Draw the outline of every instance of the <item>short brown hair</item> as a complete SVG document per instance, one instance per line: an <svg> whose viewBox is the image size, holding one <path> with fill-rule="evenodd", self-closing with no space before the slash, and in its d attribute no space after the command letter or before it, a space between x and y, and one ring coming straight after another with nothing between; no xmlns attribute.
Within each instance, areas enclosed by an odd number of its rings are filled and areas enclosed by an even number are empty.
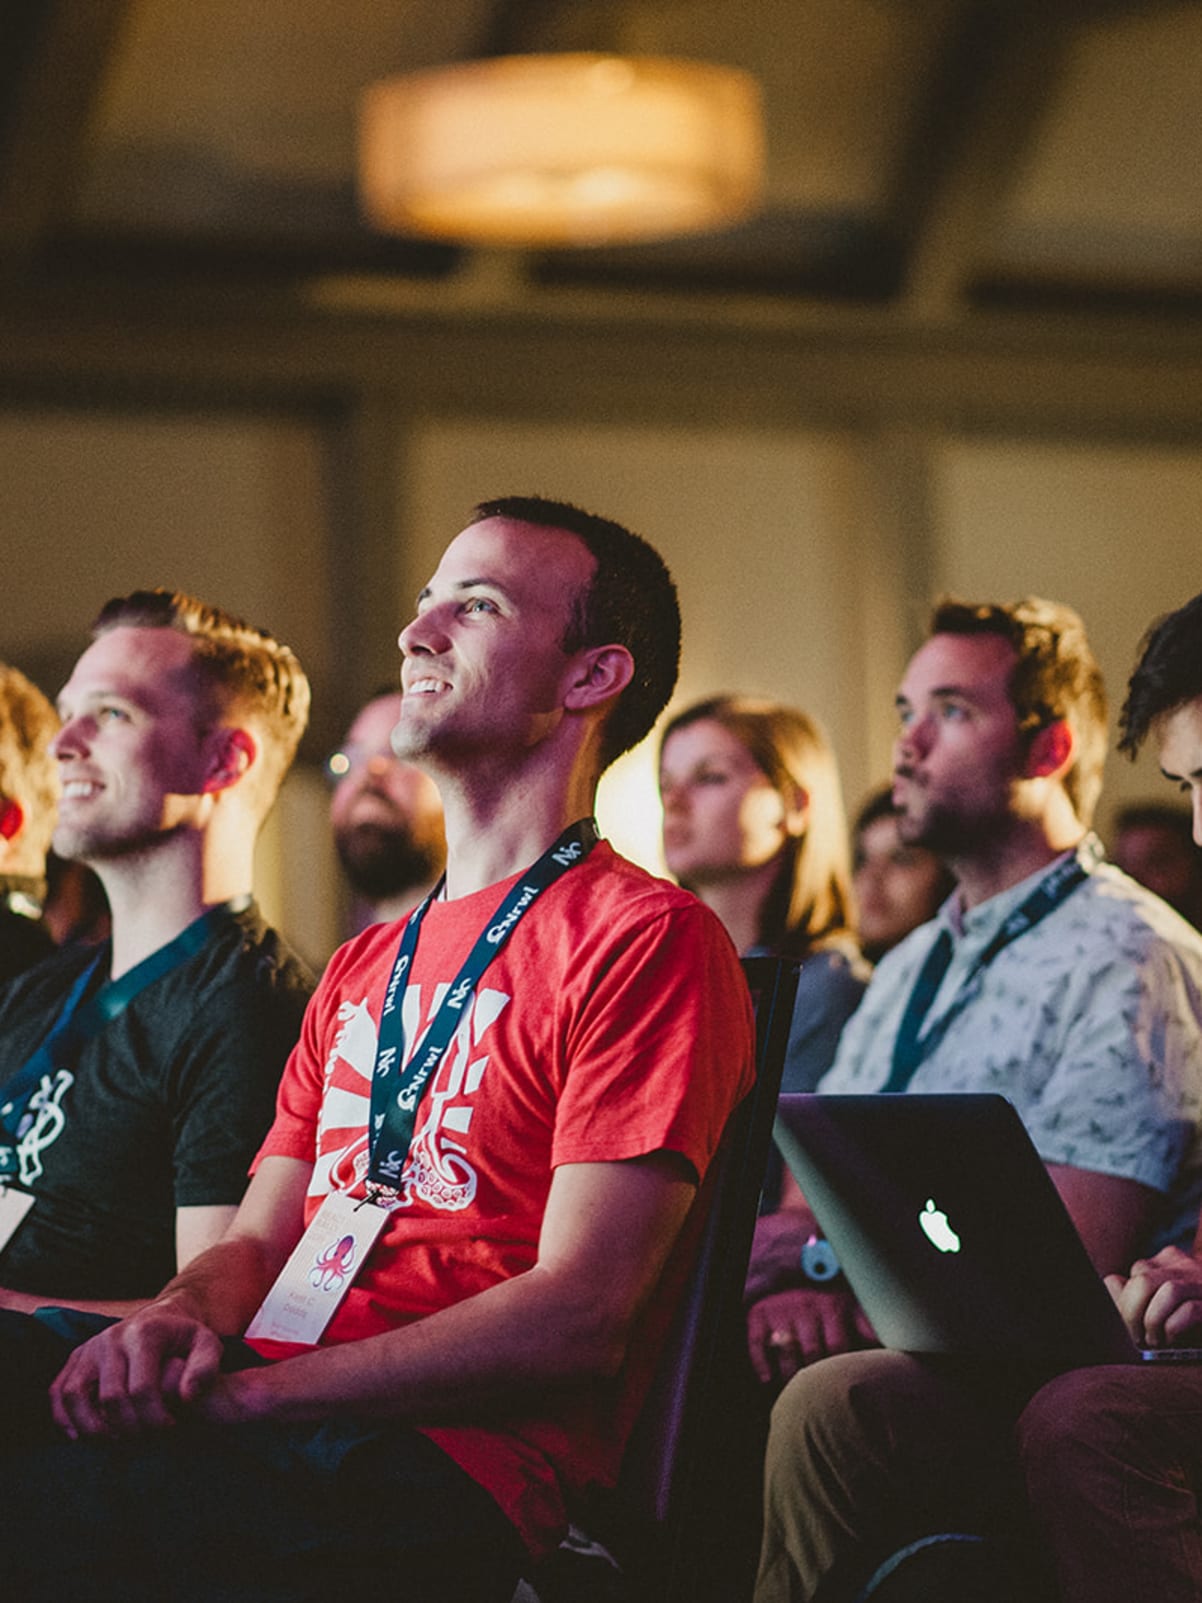
<svg viewBox="0 0 1202 1603"><path fill-rule="evenodd" d="M645 738L668 702L677 681L681 644L681 618L676 588L662 556L644 539L617 522L582 510L570 503L537 496L510 496L479 503L471 512L471 524L498 517L564 532L579 537L597 563L588 588L574 598L562 649L569 655L585 647L616 644L629 650L634 663L634 677L617 698L602 727L601 769Z"/></svg>
<svg viewBox="0 0 1202 1603"><path fill-rule="evenodd" d="M294 756L309 719L310 685L295 653L266 632L221 609L183 593L159 589L137 591L107 601L91 627L93 639L117 627L170 628L191 637L194 667L202 686L208 689L221 711L240 710L252 716L268 738L261 760L265 801L269 806Z"/></svg>
<svg viewBox="0 0 1202 1603"><path fill-rule="evenodd" d="M1107 745L1107 704L1104 682L1079 614L1066 605L1031 596L1009 604L971 603L948 597L937 602L930 623L930 634L996 635L1012 645L1018 657L1007 688L1022 733L1029 741L1039 730L1063 719L1075 735L1075 761L1064 779L1065 789L1081 824L1090 825L1100 792Z"/></svg>
<svg viewBox="0 0 1202 1603"><path fill-rule="evenodd" d="M59 727L59 718L48 698L17 668L0 663L0 796L18 802L24 815L21 839L31 878L43 876L45 858L55 825L59 791L57 765L50 748Z"/></svg>

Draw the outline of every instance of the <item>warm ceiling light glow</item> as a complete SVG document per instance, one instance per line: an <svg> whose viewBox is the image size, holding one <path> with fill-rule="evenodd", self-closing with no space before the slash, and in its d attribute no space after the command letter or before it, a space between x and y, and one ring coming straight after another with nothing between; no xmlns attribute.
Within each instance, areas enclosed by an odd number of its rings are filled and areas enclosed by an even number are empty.
<svg viewBox="0 0 1202 1603"><path fill-rule="evenodd" d="M566 54L503 57L396 77L368 87L361 100L359 182L367 217L377 228L472 244L542 247L618 243L708 230L747 213L757 198L764 152L758 89L750 75L727 67L669 59Z"/></svg>

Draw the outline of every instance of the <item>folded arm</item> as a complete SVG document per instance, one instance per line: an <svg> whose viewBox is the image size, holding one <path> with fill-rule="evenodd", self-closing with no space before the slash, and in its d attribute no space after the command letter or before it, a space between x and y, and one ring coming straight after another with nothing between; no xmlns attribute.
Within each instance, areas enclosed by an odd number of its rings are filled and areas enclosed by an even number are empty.
<svg viewBox="0 0 1202 1603"><path fill-rule="evenodd" d="M262 1368L222 1375L218 1332L244 1328L295 1240L294 1229L278 1243L266 1197L258 1219L242 1215L257 1206L256 1188L274 1163L301 1169L297 1214L308 1167L282 1158L265 1162L229 1235L139 1315L81 1348L55 1384L53 1399L58 1421L73 1434L123 1434L170 1424L183 1408L214 1421L319 1419L335 1412L365 1408L400 1419L426 1420L513 1402L514 1393L611 1377L621 1365L636 1317L658 1280L697 1189L686 1164L672 1153L658 1153L625 1162L566 1165L555 1171L542 1227L537 1262L530 1270L424 1319L365 1340L322 1348ZM108 1337L107 1349L89 1353Z"/></svg>
<svg viewBox="0 0 1202 1603"><path fill-rule="evenodd" d="M182 1206L176 1210L176 1268L181 1270L220 1239L237 1214L236 1205ZM112 1298L87 1299L48 1294L35 1294L0 1286L0 1309L31 1313L42 1307L52 1306L124 1318L143 1307L150 1301L149 1297L128 1299Z"/></svg>

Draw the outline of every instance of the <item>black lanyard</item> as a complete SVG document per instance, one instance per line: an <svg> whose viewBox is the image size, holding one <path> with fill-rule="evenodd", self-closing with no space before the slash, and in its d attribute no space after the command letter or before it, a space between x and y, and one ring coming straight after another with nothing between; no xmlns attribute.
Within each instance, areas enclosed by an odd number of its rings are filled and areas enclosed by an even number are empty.
<svg viewBox="0 0 1202 1603"><path fill-rule="evenodd" d="M571 825L511 888L476 941L446 994L420 1045L406 1063L402 984L411 967L425 913L441 889L442 881L407 919L385 994L381 1016L371 1091L369 1186L391 1191L399 1183L413 1134L420 1099L447 1050L479 979L542 892L585 858L599 838L594 820L585 819Z"/></svg>
<svg viewBox="0 0 1202 1603"><path fill-rule="evenodd" d="M1005 947L1035 926L1066 899L1101 860L1099 843L1091 839L1053 868L1030 895L1005 920L966 975L951 1004L920 1043L920 1030L951 961L953 945L949 930L942 928L920 971L910 995L895 1040L889 1076L880 1090L888 1092L905 1091L921 1062L968 1000L968 988Z"/></svg>
<svg viewBox="0 0 1202 1603"><path fill-rule="evenodd" d="M17 1143L24 1134L29 1101L40 1081L75 1057L79 1048L122 1012L140 992L198 952L223 924L250 906L250 897L241 897L209 909L174 938L117 979L106 982L89 998L85 999L107 955L102 949L79 977L48 1036L0 1092L0 1179L18 1173Z"/></svg>

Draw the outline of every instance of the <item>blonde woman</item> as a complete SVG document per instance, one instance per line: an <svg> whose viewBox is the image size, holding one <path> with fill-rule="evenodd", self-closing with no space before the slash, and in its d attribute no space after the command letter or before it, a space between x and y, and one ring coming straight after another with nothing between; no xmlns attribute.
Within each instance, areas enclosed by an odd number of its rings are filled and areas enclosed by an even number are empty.
<svg viewBox="0 0 1202 1603"><path fill-rule="evenodd" d="M661 743L659 780L663 809L663 851L668 870L718 915L741 954L766 953L800 959L802 966L782 1090L811 1090L830 1064L844 1023L857 1005L868 977L854 933L848 835L836 759L821 727L799 709L769 701L726 694L694 704L670 720Z"/></svg>

